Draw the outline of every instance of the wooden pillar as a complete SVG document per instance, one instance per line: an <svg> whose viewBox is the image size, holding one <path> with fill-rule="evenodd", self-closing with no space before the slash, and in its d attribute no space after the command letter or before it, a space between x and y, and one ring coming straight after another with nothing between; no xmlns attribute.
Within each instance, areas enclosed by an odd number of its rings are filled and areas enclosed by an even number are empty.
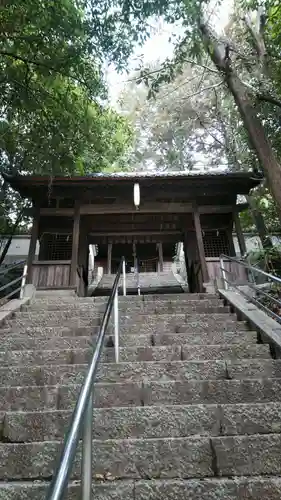
<svg viewBox="0 0 281 500"><path fill-rule="evenodd" d="M32 283L32 265L35 258L36 248L39 232L40 210L38 207L34 207L34 212L33 223L32 227L31 234L29 249L27 261L27 276L26 283L28 284Z"/></svg>
<svg viewBox="0 0 281 500"><path fill-rule="evenodd" d="M108 243L107 261L107 274L111 274L112 270L112 243Z"/></svg>
<svg viewBox="0 0 281 500"><path fill-rule="evenodd" d="M200 262L201 266L203 282L205 283L209 282L209 277L206 260L205 255L203 239L201 224L199 211L197 206L194 206L193 213L195 230L198 249L199 257Z"/></svg>
<svg viewBox="0 0 281 500"><path fill-rule="evenodd" d="M76 286L76 281L78 261L79 238L80 228L80 204L76 201L75 206L73 224L72 247L72 252L70 272L70 286Z"/></svg>
<svg viewBox="0 0 281 500"><path fill-rule="evenodd" d="M163 258L163 246L162 242L159 242L158 245L159 261L159 266L160 272L163 272L164 265Z"/></svg>
<svg viewBox="0 0 281 500"><path fill-rule="evenodd" d="M85 296L87 288L88 280L88 260L89 248L86 228L82 226L82 221L80 220L79 242L78 251L78 265L80 272L81 277L80 280L80 284L78 288L78 295Z"/></svg>
<svg viewBox="0 0 281 500"><path fill-rule="evenodd" d="M136 244L137 243L133 242L133 260L134 270L137 271L138 269L137 252L136 248Z"/></svg>
<svg viewBox="0 0 281 500"><path fill-rule="evenodd" d="M241 256L245 255L246 253L246 245L244 235L242 229L239 213L235 211L234 214L234 219L235 229L238 240Z"/></svg>

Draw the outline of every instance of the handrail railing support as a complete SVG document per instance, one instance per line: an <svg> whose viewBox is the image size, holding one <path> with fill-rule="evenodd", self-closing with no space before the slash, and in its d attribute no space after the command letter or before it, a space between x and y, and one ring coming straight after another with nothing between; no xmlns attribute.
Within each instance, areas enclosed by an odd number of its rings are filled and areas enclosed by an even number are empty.
<svg viewBox="0 0 281 500"><path fill-rule="evenodd" d="M118 363L119 361L119 319L118 300L118 288L117 288L114 299L114 338L115 358L115 362Z"/></svg>
<svg viewBox="0 0 281 500"><path fill-rule="evenodd" d="M123 296L126 296L126 268L125 259L123 259L122 267L123 279Z"/></svg>
<svg viewBox="0 0 281 500"><path fill-rule="evenodd" d="M81 500L91 500L92 496L92 438L93 416L93 392L90 396L84 419L84 423L82 441L82 452L81 475Z"/></svg>
<svg viewBox="0 0 281 500"><path fill-rule="evenodd" d="M24 292L26 283L28 268L28 267L26 264L24 267L22 279L21 283L20 298L21 300L24 296Z"/></svg>
<svg viewBox="0 0 281 500"><path fill-rule="evenodd" d="M223 286L226 291L228 288L228 284L227 282L225 269L224 264L224 260L222 256L220 258L220 265L222 277L223 282Z"/></svg>

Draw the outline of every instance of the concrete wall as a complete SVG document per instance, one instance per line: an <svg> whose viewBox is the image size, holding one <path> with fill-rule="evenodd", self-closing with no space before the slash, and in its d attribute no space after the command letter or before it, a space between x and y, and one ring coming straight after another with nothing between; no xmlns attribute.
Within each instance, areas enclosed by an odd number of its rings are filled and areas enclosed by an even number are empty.
<svg viewBox="0 0 281 500"><path fill-rule="evenodd" d="M247 234L248 233L244 234L246 245L247 252L255 250L261 249L262 247L260 239L257 235ZM236 254L237 256L241 256L239 247L238 240L235 234L234 233L233 237ZM273 235L271 237L274 246L275 245L281 245L281 236Z"/></svg>
<svg viewBox="0 0 281 500"><path fill-rule="evenodd" d="M18 235L14 236L4 261L4 264L8 265L16 261L26 260L28 254L30 239L30 235ZM7 240L3 239L5 240L1 240L1 251L2 251ZM39 251L39 242L37 242L36 251L36 258L38 257Z"/></svg>

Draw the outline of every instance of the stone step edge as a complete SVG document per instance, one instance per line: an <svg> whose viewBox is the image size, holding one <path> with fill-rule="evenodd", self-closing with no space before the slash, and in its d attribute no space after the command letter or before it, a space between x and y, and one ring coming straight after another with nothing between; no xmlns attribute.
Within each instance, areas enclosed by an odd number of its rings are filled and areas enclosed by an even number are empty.
<svg viewBox="0 0 281 500"><path fill-rule="evenodd" d="M240 349L250 348L254 346L263 349L269 349L268 344L250 343L248 341L237 344L224 343L212 344L178 344L172 343L163 345L159 344L155 345L134 346L127 346L125 345L119 346L120 350L126 350L136 352L139 350L170 350L177 349L182 347L186 350L190 349L194 350L203 348L208 350L217 349L217 350L224 349ZM53 349L4 349L0 349L0 354L7 354L7 352L11 352L16 356L23 353L30 353L37 354L58 352L69 353L73 352L77 353L93 351L93 346L89 345L88 347L71 347L67 348L61 347L62 348L57 347ZM105 345L102 354L110 350L114 353L114 346L109 346ZM91 342L91 337L60 337L63 338L88 338ZM268 358L278 361L278 359ZM221 358L213 358L216 359L221 360ZM247 358L238 358L241 359L249 359ZM208 361L206 359L200 361ZM149 361L154 363L154 360ZM183 361L190 361L188 360L180 360ZM161 363L161 360L157 361ZM41 366L40 364L35 366Z"/></svg>
<svg viewBox="0 0 281 500"><path fill-rule="evenodd" d="M268 476L264 476L258 475L252 476L238 476L234 475L228 478L222 477L209 477L191 479L180 478L172 479L137 479L133 480L129 479L115 480L105 473L104 475L92 480L92 488L98 490L104 491L104 499L110 498L107 495L107 489L113 492L112 498L122 498L125 500L136 500L145 498L154 500L160 498L159 488L161 488L161 498L166 499L165 491L168 490L167 498L172 498L171 494L173 489L175 489L174 494L178 495L180 489L180 499L200 500L203 498L206 500L212 497L206 495L211 494L213 498L219 498L222 493L230 499L239 498L232 496L240 491L241 485L247 491L249 487L248 493L252 495L252 488L257 488L261 489L261 494L267 494L270 486L274 487L273 492L272 500L279 500L281 493L281 477L276 475ZM19 481L0 481L0 490L8 493L13 492L28 491L31 500L37 500L38 491L46 490L51 482L42 479L36 480L30 479L29 481L25 480ZM70 480L68 484L68 489L75 490L80 487L81 482ZM267 498L255 495L255 499ZM14 499L13 495L7 499ZM236 490L233 494L233 486ZM32 493L37 494L34 497ZM253 498L249 496L246 498Z"/></svg>
<svg viewBox="0 0 281 500"><path fill-rule="evenodd" d="M132 406L104 407L93 407L93 413L97 412L100 413L121 413L125 411L133 413L137 411L142 412L149 412L153 409L161 412L162 406L166 410L171 410L175 409L179 410L190 409L216 409L220 410L227 409L239 409L240 407L246 409L251 407L256 408L269 406L274 408L279 407L281 408L281 402L270 401L272 402L267 402L221 403L209 403L171 404L166 404L159 406L138 405ZM62 415L72 415L73 410L69 409L44 409L40 410L34 410L30 411L18 410L8 410L0 411L1 417L5 418L5 416L14 415L12 416L23 415L41 415L45 416ZM197 436L187 434L186 437ZM127 438L130 439L142 439L140 438ZM281 434L279 430L276 434ZM155 438L146 438L150 440ZM223 435L227 436L228 434Z"/></svg>
<svg viewBox="0 0 281 500"><path fill-rule="evenodd" d="M117 386L127 386L129 387L133 385L145 389L152 384L158 383L161 385L169 385L174 384L187 385L190 383L201 384L206 382L217 383L221 383L223 382L229 384L234 383L234 384L246 382L256 382L254 381L263 382L268 382L281 381L281 376L279 377L269 377L265 379L260 377L246 377L242 379L192 379L184 380L180 379L160 381L152 381L144 382L143 380L137 381L128 381L124 380L116 382L95 382L94 385L101 388L106 387ZM7 391L17 389L17 390L28 389L32 390L33 389L41 390L69 388L81 388L81 384L57 384L53 385L23 385L25 386L18 385L14 386L10 385L6 386L0 386L0 392L7 390ZM155 404L156 405L144 405L147 406L160 406Z"/></svg>
<svg viewBox="0 0 281 500"><path fill-rule="evenodd" d="M281 365L281 359L265 358L249 358L229 359L225 359L203 360L173 360L169 361L165 360L139 361L125 361L117 363L110 362L108 363L103 362L102 365L105 370L107 365L112 369L112 365L121 366L133 365L137 366L141 364L148 366L155 365L159 366L168 365L181 366L191 364L189 365L195 364L208 365L210 362L215 364L216 363L222 364L224 362L227 369L227 363L233 364L245 362L250 363L264 364ZM66 367L74 367L74 366L83 368L88 366L88 363L81 363L57 365L56 363L55 365L51 364L34 365L31 366L25 365L18 367L14 364L12 368L30 368L43 370L45 366L46 367L55 367L57 368L61 366ZM12 367L0 367L0 374L2 370L8 370Z"/></svg>
<svg viewBox="0 0 281 500"><path fill-rule="evenodd" d="M250 435L248 434L239 434L234 436L232 435L208 436L200 434L196 434L183 437L166 437L134 438L122 438L120 439L116 438L112 438L104 440L100 439L96 439L93 437L92 441L97 444L101 443L103 445L106 443L116 443L125 442L134 444L135 443L137 444L147 440L148 442L155 441L159 442L162 441L178 442L179 443L182 441L190 441L190 442L202 439L211 441L213 440L220 439L223 441L229 438L250 439L270 437L271 438L280 438L281 442L281 433L279 432L275 434L266 433L262 434L256 433ZM0 448L3 447L11 448L12 449L18 447L31 447L35 444L44 446L52 443L60 445L63 443L63 438L59 439L52 439L43 441L23 442L16 443L10 442L0 442Z"/></svg>

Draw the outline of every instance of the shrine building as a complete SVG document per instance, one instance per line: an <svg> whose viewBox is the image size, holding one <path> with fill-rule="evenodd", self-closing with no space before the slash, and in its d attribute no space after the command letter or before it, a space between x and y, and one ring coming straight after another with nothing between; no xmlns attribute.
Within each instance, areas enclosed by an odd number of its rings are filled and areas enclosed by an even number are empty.
<svg viewBox="0 0 281 500"><path fill-rule="evenodd" d="M23 197L32 201L33 223L28 259L28 282L40 289L76 289L81 296L87 294L87 282L89 245L95 245L97 252L95 259L95 267L102 268L104 275L114 275L123 255L126 260L126 271L129 275L137 268L139 273L160 273L170 272L178 243L183 242L189 292L203 291L207 284L213 282L219 274L219 258L222 253L231 256L235 255L232 233L234 225L238 237L241 253L245 253L245 244L238 214L248 207L247 203L237 203L238 195L247 195L259 182L249 173L231 173L197 174L170 173L166 174L96 174L85 177L56 177L29 175L9 177L9 184ZM34 259L37 240L40 244L39 256Z"/></svg>

